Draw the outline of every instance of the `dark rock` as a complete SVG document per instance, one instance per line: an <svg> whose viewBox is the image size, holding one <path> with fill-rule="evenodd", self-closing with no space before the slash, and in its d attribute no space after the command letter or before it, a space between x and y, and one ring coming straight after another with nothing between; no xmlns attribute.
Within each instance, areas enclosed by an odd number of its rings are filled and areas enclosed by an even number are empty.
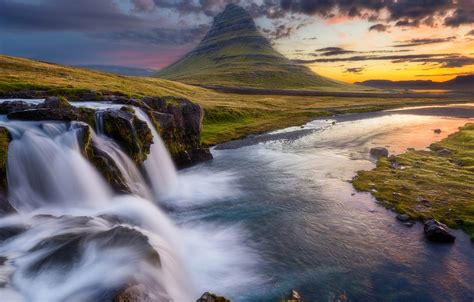
<svg viewBox="0 0 474 302"><path fill-rule="evenodd" d="M62 97L49 97L45 99L45 101L38 107L45 108L53 109L64 108L68 108L71 106L66 98Z"/></svg>
<svg viewBox="0 0 474 302"><path fill-rule="evenodd" d="M397 220L404 222L406 222L410 220L410 216L406 214L397 214L396 217Z"/></svg>
<svg viewBox="0 0 474 302"><path fill-rule="evenodd" d="M450 243L455 241L456 237L450 233L448 227L445 225L433 219L430 219L424 223L424 232L426 236L429 240L437 242Z"/></svg>
<svg viewBox="0 0 474 302"><path fill-rule="evenodd" d="M97 147L92 139L92 135L90 127L85 124L81 129L81 135L79 139L82 153L96 168L117 193L131 193L131 190L128 186L124 178L119 169L116 165L115 161L111 157L111 156Z"/></svg>
<svg viewBox="0 0 474 302"><path fill-rule="evenodd" d="M123 110L108 110L103 113L102 119L103 118L104 131L106 135L118 142L132 160L138 163L143 162L147 157L150 151L150 147L153 142L153 137L151 131L146 123L138 118L131 112Z"/></svg>
<svg viewBox="0 0 474 302"><path fill-rule="evenodd" d="M112 298L111 302L153 302L157 301L155 295L151 293L150 289L145 286L141 284L135 284L137 285L132 285L125 288L121 290Z"/></svg>
<svg viewBox="0 0 474 302"><path fill-rule="evenodd" d="M154 97L145 97L141 99L143 100L142 101L154 110L158 111L159 112L166 112L167 108L167 103L166 98Z"/></svg>
<svg viewBox="0 0 474 302"><path fill-rule="evenodd" d="M35 274L45 270L61 268L65 273L81 260L87 247L92 244L99 249L108 248L112 249L126 246L135 250L137 258L147 262L151 265L160 266L160 258L158 254L148 241L148 238L137 230L122 226L118 226L106 231L100 231L92 232L93 228L87 228L87 231L78 233L73 226L87 227L88 222L93 218L85 217L72 217L64 216L50 219L59 219L64 220L65 225L72 227L70 232L48 238L40 242L31 249L30 252L38 251L41 255L32 263L28 269L29 273ZM43 251L47 253L40 253Z"/></svg>
<svg viewBox="0 0 474 302"><path fill-rule="evenodd" d="M388 152L387 148L383 147L375 147L370 149L370 155L378 159L381 157L388 157L389 152Z"/></svg>
<svg viewBox="0 0 474 302"><path fill-rule="evenodd" d="M0 103L0 114L8 114L15 111L28 110L26 109L36 108L36 105L25 103L27 102L19 101L7 101Z"/></svg>
<svg viewBox="0 0 474 302"><path fill-rule="evenodd" d="M439 134L443 131L440 129L434 129L434 131L433 129L434 133Z"/></svg>
<svg viewBox="0 0 474 302"><path fill-rule="evenodd" d="M39 107L32 109L11 112L7 115L9 119L26 120L36 121L45 120L70 121L82 121L92 126L96 125L95 124L95 110L87 108L78 108L71 106L66 107L52 108Z"/></svg>
<svg viewBox="0 0 474 302"><path fill-rule="evenodd" d="M1 243L22 233L26 231L28 229L24 226L18 225L12 225L14 226L10 226L0 227L0 243Z"/></svg>
<svg viewBox="0 0 474 302"><path fill-rule="evenodd" d="M452 152L450 150L446 149L442 149L435 152L437 153L437 154L441 156L448 156L452 154Z"/></svg>
<svg viewBox="0 0 474 302"><path fill-rule="evenodd" d="M196 301L199 302L230 302L230 300L228 300L225 298L221 296L217 296L217 295L206 292Z"/></svg>
<svg viewBox="0 0 474 302"><path fill-rule="evenodd" d="M5 264L8 259L9 258L3 257L5 256L0 256L0 266ZM0 286L1 288L1 283Z"/></svg>
<svg viewBox="0 0 474 302"><path fill-rule="evenodd" d="M1 191L0 192L0 217L2 216L16 213L16 211L15 209L8 200L5 193Z"/></svg>

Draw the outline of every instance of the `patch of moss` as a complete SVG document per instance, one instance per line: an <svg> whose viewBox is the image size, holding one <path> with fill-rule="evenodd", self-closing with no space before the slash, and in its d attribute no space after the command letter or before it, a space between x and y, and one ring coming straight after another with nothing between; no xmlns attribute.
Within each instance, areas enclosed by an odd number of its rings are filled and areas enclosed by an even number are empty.
<svg viewBox="0 0 474 302"><path fill-rule="evenodd" d="M359 171L353 182L354 187L359 190L370 192L381 204L399 213L408 214L412 219L425 220L429 218L434 218L453 228L462 228L474 241L474 124L467 124L458 131L445 139L430 146L431 151L410 151L390 159L382 158L377 162L376 168L370 171ZM448 149L451 153L443 156L436 152L443 149Z"/></svg>
<svg viewBox="0 0 474 302"><path fill-rule="evenodd" d="M9 144L11 140L11 138L10 134L6 128L2 127L0 127L0 191L2 191L6 190L7 186L7 170L8 154Z"/></svg>

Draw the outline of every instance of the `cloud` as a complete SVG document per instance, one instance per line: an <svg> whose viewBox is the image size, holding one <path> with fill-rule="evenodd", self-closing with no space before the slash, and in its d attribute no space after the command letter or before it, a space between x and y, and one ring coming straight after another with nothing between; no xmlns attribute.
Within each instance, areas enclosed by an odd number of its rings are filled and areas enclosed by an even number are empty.
<svg viewBox="0 0 474 302"><path fill-rule="evenodd" d="M124 13L120 9L112 0L104 0L100 1L90 0L73 1L53 0L41 0L34 4L23 2L0 0L0 26L4 29L16 30L53 31L72 31L70 30L92 32L97 31L142 26L145 22L138 17Z"/></svg>
<svg viewBox="0 0 474 302"><path fill-rule="evenodd" d="M128 41L146 44L151 44L160 45L164 44L181 45L190 43L194 43L200 40L203 35L209 30L209 26L205 25L201 25L193 28L158 28L148 29L144 31L132 30L128 31L114 32L96 35L96 37L106 39L121 41Z"/></svg>
<svg viewBox="0 0 474 302"><path fill-rule="evenodd" d="M359 74L366 69L364 68L366 67L355 67L353 68L346 68L344 72L345 73L354 73Z"/></svg>
<svg viewBox="0 0 474 302"><path fill-rule="evenodd" d="M380 23L378 24L376 24L369 27L369 31L385 32L388 28L388 26Z"/></svg>
<svg viewBox="0 0 474 302"><path fill-rule="evenodd" d="M346 54L355 53L355 51L350 50L346 50L342 48L338 47L327 47L325 48L317 49L313 55L318 56L337 56Z"/></svg>
<svg viewBox="0 0 474 302"><path fill-rule="evenodd" d="M467 35L474 36L474 29L473 29L466 34Z"/></svg>
<svg viewBox="0 0 474 302"><path fill-rule="evenodd" d="M408 55L362 55L347 57L320 58L307 60L303 59L292 60L296 63L303 64L320 63L343 62L381 61L390 61L393 63L404 63L408 62L413 63L420 63L426 65L431 64L443 68L450 68L474 65L474 57L469 57L456 54L412 54Z"/></svg>
<svg viewBox="0 0 474 302"><path fill-rule="evenodd" d="M403 44L397 44L392 46L397 48L404 47L410 47L423 45L432 44L451 42L457 38L454 36L448 36L450 37L440 38L430 38L412 39L399 42Z"/></svg>
<svg viewBox="0 0 474 302"><path fill-rule="evenodd" d="M461 25L472 24L474 23L474 5L471 1L471 6L470 8L460 9L456 9L453 14L453 15L448 17L444 20L446 25L456 27Z"/></svg>

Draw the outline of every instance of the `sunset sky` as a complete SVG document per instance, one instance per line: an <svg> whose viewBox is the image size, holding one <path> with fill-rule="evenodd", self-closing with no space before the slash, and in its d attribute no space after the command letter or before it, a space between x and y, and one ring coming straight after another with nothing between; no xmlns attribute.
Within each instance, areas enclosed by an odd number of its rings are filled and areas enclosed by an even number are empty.
<svg viewBox="0 0 474 302"><path fill-rule="evenodd" d="M195 46L210 27L213 17L229 2L238 3L249 11L255 18L260 29L274 44L277 50L301 64L305 64L320 74L343 81L352 82L371 79L410 80L430 79L436 81L446 80L458 75L474 73L474 0L264 0L260 1L190 0L87 0L76 1L55 0L0 0L0 53L72 65L94 64L162 68L177 59Z"/></svg>

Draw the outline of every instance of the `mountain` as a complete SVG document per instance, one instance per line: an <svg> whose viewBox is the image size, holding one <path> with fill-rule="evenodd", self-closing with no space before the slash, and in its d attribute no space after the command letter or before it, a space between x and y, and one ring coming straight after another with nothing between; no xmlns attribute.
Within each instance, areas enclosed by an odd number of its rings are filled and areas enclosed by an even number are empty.
<svg viewBox="0 0 474 302"><path fill-rule="evenodd" d="M417 89L432 90L436 89L443 90L474 90L474 74L470 75L458 76L453 79L447 81L441 82L436 82L429 80L400 81L380 80L369 80L362 82L355 83L355 84L362 85L375 88L388 89Z"/></svg>
<svg viewBox="0 0 474 302"><path fill-rule="evenodd" d="M155 74L156 70L148 68L143 68L126 66L108 65L78 65L74 67L77 67L84 68L116 74L120 75L131 76L151 76Z"/></svg>
<svg viewBox="0 0 474 302"><path fill-rule="evenodd" d="M357 86L332 80L314 73L309 68L294 63L275 50L267 39L259 33L253 19L245 9L233 4L229 4L224 11L215 17L212 27L196 48L179 60L158 73L158 77L194 85L207 86L278 89L304 89L334 91L343 90L357 90Z"/></svg>

